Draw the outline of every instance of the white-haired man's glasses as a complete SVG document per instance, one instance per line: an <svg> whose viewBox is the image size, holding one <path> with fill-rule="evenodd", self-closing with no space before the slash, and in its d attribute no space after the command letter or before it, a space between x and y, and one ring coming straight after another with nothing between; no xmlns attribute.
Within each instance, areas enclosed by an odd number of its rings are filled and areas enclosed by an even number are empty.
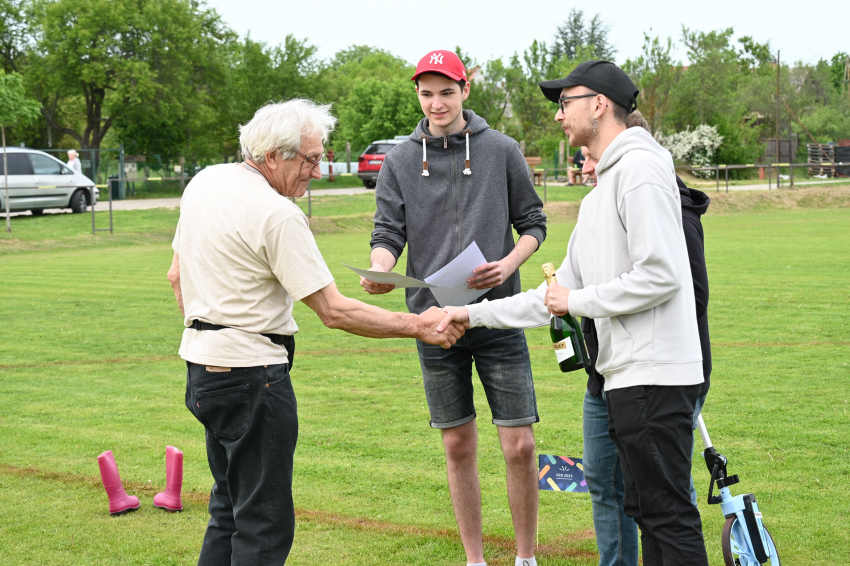
<svg viewBox="0 0 850 566"><path fill-rule="evenodd" d="M297 150L291 150L295 153L301 157L304 158L304 162L302 162L302 166L305 163L309 164L311 171L318 167L320 163L324 158L326 154L323 154L317 159L312 158L302 153Z"/></svg>

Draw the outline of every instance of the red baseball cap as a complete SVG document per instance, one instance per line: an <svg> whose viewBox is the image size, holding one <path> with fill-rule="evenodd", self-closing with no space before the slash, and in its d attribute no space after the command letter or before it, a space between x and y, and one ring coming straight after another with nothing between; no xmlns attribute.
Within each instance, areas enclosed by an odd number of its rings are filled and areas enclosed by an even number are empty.
<svg viewBox="0 0 850 566"><path fill-rule="evenodd" d="M462 80L467 82L467 74L464 65L459 58L454 52L445 50L432 51L426 55L419 61L414 76L410 79L415 81L421 74L428 72L438 73L456 81Z"/></svg>

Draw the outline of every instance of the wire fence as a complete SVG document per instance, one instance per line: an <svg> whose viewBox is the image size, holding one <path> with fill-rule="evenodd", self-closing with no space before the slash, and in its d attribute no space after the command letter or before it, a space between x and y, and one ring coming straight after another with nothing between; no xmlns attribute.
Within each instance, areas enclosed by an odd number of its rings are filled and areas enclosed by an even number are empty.
<svg viewBox="0 0 850 566"><path fill-rule="evenodd" d="M789 170L788 180L790 189L794 187L794 168L818 169L850 166L850 162L825 162L823 163L774 163L764 164L716 165L699 167L687 166L676 166L676 170L686 170L692 173L713 173L716 185L716 191L720 192L720 183L721 171L723 171L725 190L729 193L729 171L733 170L754 169L762 169L766 171L768 178L768 190L772 190L775 183L776 188L781 188L782 175L780 175L780 168ZM530 169L530 176L533 180L536 175L542 174L543 196L544 203L548 202L548 180L553 177L557 180L557 173L571 171L581 175L580 169L572 168L546 168L541 170ZM850 184L850 176L846 179ZM776 179L774 184L774 174Z"/></svg>

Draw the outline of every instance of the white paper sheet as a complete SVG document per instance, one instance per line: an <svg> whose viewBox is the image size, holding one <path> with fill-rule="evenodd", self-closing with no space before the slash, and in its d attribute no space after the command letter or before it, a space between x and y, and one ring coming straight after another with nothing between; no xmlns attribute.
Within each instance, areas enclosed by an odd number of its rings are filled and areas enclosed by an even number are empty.
<svg viewBox="0 0 850 566"><path fill-rule="evenodd" d="M430 288L441 307L450 306L463 306L473 301L491 289L469 289L467 279L471 277L474 269L487 262L475 241L451 262L433 274L422 281L393 272L379 272L362 269L343 264L356 273L375 283L394 285L399 288L411 287Z"/></svg>
<svg viewBox="0 0 850 566"><path fill-rule="evenodd" d="M369 280L379 284L391 284L398 288L414 287L417 288L427 288L435 286L428 283L393 272L383 272L366 270L343 264L356 273Z"/></svg>
<svg viewBox="0 0 850 566"><path fill-rule="evenodd" d="M472 276L472 271L487 262L476 243L473 242L451 262L435 273L425 279L426 282L435 285L431 290L441 307L450 306L462 306L468 304L489 291L489 289L469 289L467 279Z"/></svg>

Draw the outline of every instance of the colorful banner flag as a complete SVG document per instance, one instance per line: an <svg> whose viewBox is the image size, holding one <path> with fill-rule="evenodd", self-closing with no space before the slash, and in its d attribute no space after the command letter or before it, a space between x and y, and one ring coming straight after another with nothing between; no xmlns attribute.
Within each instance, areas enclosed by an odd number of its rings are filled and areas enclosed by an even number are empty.
<svg viewBox="0 0 850 566"><path fill-rule="evenodd" d="M582 459L540 454L539 459L539 490L559 491L588 493L587 483L584 478Z"/></svg>

